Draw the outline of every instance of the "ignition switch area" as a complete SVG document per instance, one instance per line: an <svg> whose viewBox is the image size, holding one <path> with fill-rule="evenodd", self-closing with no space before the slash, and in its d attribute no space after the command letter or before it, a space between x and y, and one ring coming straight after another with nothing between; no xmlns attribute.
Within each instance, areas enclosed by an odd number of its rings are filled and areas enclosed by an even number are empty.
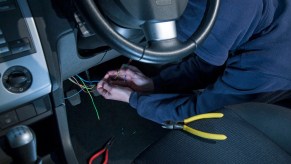
<svg viewBox="0 0 291 164"><path fill-rule="evenodd" d="M24 92L31 86L32 82L32 76L29 70L26 68L22 66L14 66L12 67L11 67L7 70L4 73L2 79L3 84L5 88L9 91L13 93L20 93Z"/></svg>

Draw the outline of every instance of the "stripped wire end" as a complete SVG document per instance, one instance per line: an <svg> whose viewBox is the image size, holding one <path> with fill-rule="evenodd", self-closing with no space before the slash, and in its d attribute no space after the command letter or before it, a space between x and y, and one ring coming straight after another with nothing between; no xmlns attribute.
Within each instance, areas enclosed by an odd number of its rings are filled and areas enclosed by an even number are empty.
<svg viewBox="0 0 291 164"><path fill-rule="evenodd" d="M117 72L117 74L114 78L114 80L115 80L119 78L120 70L120 68Z"/></svg>
<svg viewBox="0 0 291 164"><path fill-rule="evenodd" d="M123 68L125 68L129 66L132 61L132 59L128 59L130 60L125 64L122 64L122 65L118 71L117 70L117 74L114 78L115 80L120 77L120 70Z"/></svg>

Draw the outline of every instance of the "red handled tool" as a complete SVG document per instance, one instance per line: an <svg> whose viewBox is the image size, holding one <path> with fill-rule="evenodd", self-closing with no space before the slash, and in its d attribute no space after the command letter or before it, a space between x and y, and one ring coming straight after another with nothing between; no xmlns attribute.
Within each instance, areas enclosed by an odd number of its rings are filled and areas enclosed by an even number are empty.
<svg viewBox="0 0 291 164"><path fill-rule="evenodd" d="M89 161L89 164L92 164L93 161L105 152L105 158L103 162L103 164L107 164L108 162L108 150L111 146L115 139L115 137L112 137L107 143L104 148L99 151L92 156Z"/></svg>

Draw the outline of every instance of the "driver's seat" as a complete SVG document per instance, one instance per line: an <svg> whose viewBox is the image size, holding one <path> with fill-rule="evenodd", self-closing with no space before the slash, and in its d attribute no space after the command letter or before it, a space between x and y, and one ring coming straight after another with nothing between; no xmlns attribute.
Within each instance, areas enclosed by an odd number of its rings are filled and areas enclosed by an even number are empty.
<svg viewBox="0 0 291 164"><path fill-rule="evenodd" d="M220 133L225 134L228 138L224 141L213 141L199 138L182 131L173 131L157 142L149 147L137 157L134 163L291 163L291 111L290 109L275 105L259 103L246 103L242 104L225 107L220 112L224 113L224 117L220 119L213 119L197 121L189 125L194 128L213 133Z"/></svg>

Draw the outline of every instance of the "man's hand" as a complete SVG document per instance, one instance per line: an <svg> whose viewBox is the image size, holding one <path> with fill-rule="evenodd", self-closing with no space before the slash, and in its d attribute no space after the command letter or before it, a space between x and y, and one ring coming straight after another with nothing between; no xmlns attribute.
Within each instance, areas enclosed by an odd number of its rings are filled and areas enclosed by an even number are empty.
<svg viewBox="0 0 291 164"><path fill-rule="evenodd" d="M102 80L98 83L97 87L97 91L106 99L121 101L129 103L129 98L132 91L130 88L108 83L106 80Z"/></svg>
<svg viewBox="0 0 291 164"><path fill-rule="evenodd" d="M153 91L154 87L152 79L151 79L147 77L137 68L129 65L118 70L109 71L104 77L103 80L100 81L97 86L97 90L104 98L108 99L121 101L126 102L128 103L129 101L130 96L133 91L145 92L149 92Z"/></svg>
<svg viewBox="0 0 291 164"><path fill-rule="evenodd" d="M128 66L122 67L122 68L118 70L110 71L104 76L104 79L107 81L111 81L113 85L114 84L128 87L135 91L144 92L150 92L154 90L154 85L152 79L146 76L137 68L133 66L129 65Z"/></svg>

